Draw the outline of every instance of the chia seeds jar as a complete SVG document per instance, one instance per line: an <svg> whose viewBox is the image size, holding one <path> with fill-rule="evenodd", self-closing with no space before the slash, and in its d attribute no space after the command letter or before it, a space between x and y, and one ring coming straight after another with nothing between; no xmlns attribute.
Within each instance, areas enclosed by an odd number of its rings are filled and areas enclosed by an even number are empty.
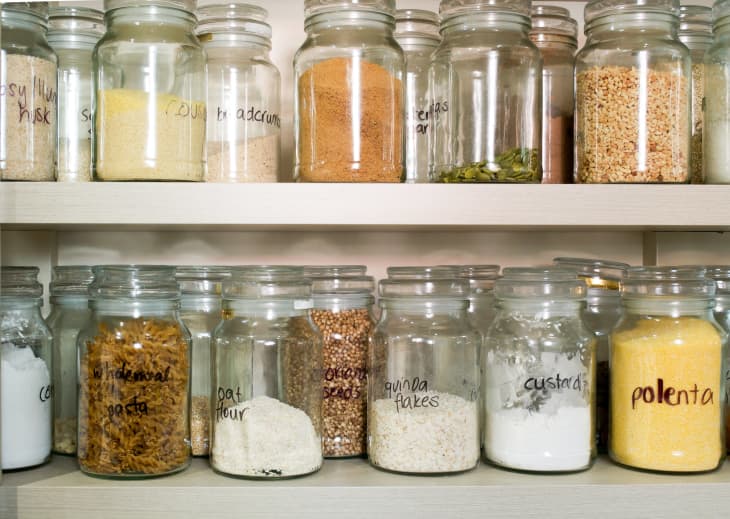
<svg viewBox="0 0 730 519"><path fill-rule="evenodd" d="M213 373L211 465L219 473L257 479L287 478L316 472L322 465L322 339L307 314L312 306L312 282L303 276L303 267L267 266L233 268L231 278L225 281L223 287L223 320L214 332L211 355Z"/></svg>
<svg viewBox="0 0 730 519"><path fill-rule="evenodd" d="M142 265L110 265L94 267L94 280L89 288L91 319L78 337L79 373L78 439L78 461L82 472L91 475L112 478L139 478L169 474L185 469L190 463L190 436L189 432L191 336L179 317L180 290L176 281L174 267Z"/></svg>
<svg viewBox="0 0 730 519"><path fill-rule="evenodd" d="M370 463L375 467L395 472L415 474L442 474L466 471L475 467L479 460L479 419L478 404L479 379L477 358L481 340L479 333L471 327L468 316L468 284L454 275L450 278L432 277L427 269L412 268L409 276L401 267L401 277L382 280L379 284L381 316L371 336L368 370L368 452Z"/></svg>
<svg viewBox="0 0 730 519"><path fill-rule="evenodd" d="M435 182L462 183L487 182L526 182L539 183L541 179L541 53L529 39L531 0L442 0L440 4L442 42L432 57L430 80L433 112L432 135L431 180Z"/></svg>
<svg viewBox="0 0 730 519"><path fill-rule="evenodd" d="M720 325L726 333L730 333L730 266L707 266L707 277L713 280L716 286L715 301L715 305L713 311L715 319ZM725 363L725 372L724 370L726 404L725 413L725 436L729 453L730 451L730 413L727 406L730 405L730 398L728 398L728 385L730 381L730 361L726 356Z"/></svg>
<svg viewBox="0 0 730 519"><path fill-rule="evenodd" d="M75 455L77 438L78 374L77 365L78 361L77 342L79 332L86 326L90 316L88 289L93 279L92 268L87 266L56 266L53 270L50 286L50 298L52 309L46 321L53 337L52 356L53 360L52 381L54 389L53 444L53 452L58 454Z"/></svg>
<svg viewBox="0 0 730 519"><path fill-rule="evenodd" d="M276 182L279 166L281 125L280 108L280 73L270 58L272 29L267 22L268 13L264 8L242 3L208 5L197 10L199 22L197 34L207 55L208 116L207 125L207 167L206 182Z"/></svg>
<svg viewBox="0 0 730 519"><path fill-rule="evenodd" d="M706 272L703 268L681 267L630 268L621 284L623 315L610 337L611 399L609 454L613 460L623 465L641 469L664 472L699 472L713 470L724 461L726 454L724 416L726 401L724 372L727 335L713 317L715 283L705 277Z"/></svg>
<svg viewBox="0 0 730 519"><path fill-rule="evenodd" d="M587 41L576 57L576 92L575 181L581 183L687 183L690 177L691 65L689 50L678 40L679 4L678 0L593 0L585 6L585 30Z"/></svg>
<svg viewBox="0 0 730 519"><path fill-rule="evenodd" d="M483 401L485 408L485 426L483 432L484 455L489 461L502 467L533 472L564 472L584 470L590 467L595 457L595 338L582 322L581 311L586 295L586 284L571 270L555 268L505 268L495 287L497 314L485 340L485 353L482 357Z"/></svg>
<svg viewBox="0 0 730 519"><path fill-rule="evenodd" d="M294 115L296 159L295 178L302 182L401 182L404 174L404 94L405 64L403 52L393 36L395 25L395 0L304 0L306 40L294 57L295 97Z"/></svg>
<svg viewBox="0 0 730 519"><path fill-rule="evenodd" d="M0 457L3 470L21 469L41 465L50 459L52 443L53 391L51 372L51 350L52 336L41 315L42 295L43 289L37 278L40 269L34 267L1 267L0 272L0 384L0 420L2 429L0 433Z"/></svg>

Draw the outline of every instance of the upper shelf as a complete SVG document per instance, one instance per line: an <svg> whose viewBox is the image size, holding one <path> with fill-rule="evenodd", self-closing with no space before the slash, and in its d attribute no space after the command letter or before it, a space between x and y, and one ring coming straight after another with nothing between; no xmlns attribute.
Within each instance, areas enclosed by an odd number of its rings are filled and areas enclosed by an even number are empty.
<svg viewBox="0 0 730 519"><path fill-rule="evenodd" d="M670 185L524 185L350 184L195 184L173 183L7 183L0 183L0 224L3 228L50 229L88 228L237 229L342 230L347 229L396 230L400 229L435 230L730 230L730 186Z"/></svg>

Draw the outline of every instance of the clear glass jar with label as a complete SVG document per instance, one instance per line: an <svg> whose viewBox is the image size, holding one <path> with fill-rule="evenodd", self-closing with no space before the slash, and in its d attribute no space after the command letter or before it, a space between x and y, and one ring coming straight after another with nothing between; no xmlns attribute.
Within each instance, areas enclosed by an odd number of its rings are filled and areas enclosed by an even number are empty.
<svg viewBox="0 0 730 519"><path fill-rule="evenodd" d="M304 0L306 40L294 57L295 99L294 115L296 160L295 177L299 182L401 182L404 172L404 97L405 63L403 52L393 36L395 25L395 0Z"/></svg>
<svg viewBox="0 0 730 519"><path fill-rule="evenodd" d="M46 321L53 337L53 347L52 354L53 360L52 381L54 389L53 444L53 452L59 454L76 455L77 432L78 380L77 364L78 360L77 345L78 334L87 324L91 315L89 305L88 288L93 279L92 269L88 266L56 266L53 270L50 286L50 300L52 309Z"/></svg>
<svg viewBox="0 0 730 519"><path fill-rule="evenodd" d="M715 301L713 312L715 319L720 325L726 333L730 333L730 265L717 265L713 266L707 266L707 277L713 280L716 286ZM730 388L730 359L727 358L728 350L726 352L724 377L725 383L725 396L726 400L725 417L725 435L728 452L730 452L730 407L730 398L727 393Z"/></svg>
<svg viewBox="0 0 730 519"><path fill-rule="evenodd" d="M206 5L197 10L199 22L196 32L207 54L208 111L207 134L207 167L206 182L276 182L279 166L281 125L280 108L280 73L270 58L272 29L267 22L268 13L264 8L242 3Z"/></svg>
<svg viewBox="0 0 730 519"><path fill-rule="evenodd" d="M379 284L381 315L371 337L368 370L368 452L371 465L388 471L423 475L462 472L474 468L479 462L479 417L478 406L479 378L477 358L481 340L479 333L470 325L468 314L468 284L454 275L450 278L431 278L423 269L413 268L410 276L383 280Z"/></svg>
<svg viewBox="0 0 730 519"><path fill-rule="evenodd" d="M621 285L623 315L610 337L611 398L609 452L614 461L630 467L661 472L701 472L717 469L726 457L724 414L726 404L724 372L727 334L713 317L715 283L705 277L706 269L689 267L645 267L629 269Z"/></svg>
<svg viewBox="0 0 730 519"><path fill-rule="evenodd" d="M396 22L395 39L404 51L406 65L405 88L405 165L405 182L410 183L429 183L429 155L428 138L430 122L433 116L428 89L428 73L432 54L438 46L440 41L438 15L432 11L413 9L396 11Z"/></svg>
<svg viewBox="0 0 730 519"><path fill-rule="evenodd" d="M576 55L575 181L579 183L687 183L690 177L691 65L689 50L678 40L679 0L593 0L585 6L586 45Z"/></svg>
<svg viewBox="0 0 730 519"><path fill-rule="evenodd" d="M95 91L97 95L94 126L94 173L97 180L124 181L202 181L204 176L206 128L206 102L205 53L194 33L196 0L105 0L106 33L94 50Z"/></svg>
<svg viewBox="0 0 730 519"><path fill-rule="evenodd" d="M4 2L1 9L2 41L0 59L3 72L2 83L8 86L0 107L0 181L53 181L55 177L56 157L56 133L58 100L57 91L57 56L47 42L48 2Z"/></svg>
<svg viewBox="0 0 730 519"><path fill-rule="evenodd" d="M595 338L582 321L581 311L585 301L586 285L572 270L549 267L541 269L521 268L505 268L495 287L497 314L485 340L485 353L482 357L483 401L485 408L485 424L483 439L485 457L494 464L511 469L535 472L564 472L584 470L591 466L595 457L594 415L595 411Z"/></svg>
<svg viewBox="0 0 730 519"><path fill-rule="evenodd" d="M170 474L185 469L190 463L190 436L189 431L191 336L179 317L180 290L176 281L174 267L143 265L109 265L94 267L94 279L89 291L92 316L87 326L79 334L78 344L79 364L78 447L77 459L82 472L91 475L112 478L140 478Z"/></svg>
<svg viewBox="0 0 730 519"><path fill-rule="evenodd" d="M0 450L3 470L21 469L41 465L50 459L52 444L53 391L51 374L52 370L51 333L41 315L43 286L37 281L39 269L35 267L1 267L0 272L0 383L0 420L2 428L0 432Z"/></svg>
<svg viewBox="0 0 730 519"><path fill-rule="evenodd" d="M442 42L432 58L430 73L433 106L431 178L433 182L463 183L486 182L541 182L541 55L529 37L531 0L442 0L440 6Z"/></svg>
<svg viewBox="0 0 730 519"><path fill-rule="evenodd" d="M223 283L223 321L214 332L212 347L212 424L210 459L213 469L223 474L256 479L288 478L314 473L322 466L322 339L307 313L312 307L312 282L303 276L303 267L271 266L233 267L232 277Z"/></svg>
<svg viewBox="0 0 730 519"><path fill-rule="evenodd" d="M58 56L58 116L57 157L56 180L66 182L90 181L92 177L91 156L93 89L92 55L95 45L104 33L103 13L97 9L60 5L50 9L48 41Z"/></svg>
<svg viewBox="0 0 730 519"><path fill-rule="evenodd" d="M573 114L574 110L573 79L574 56L577 49L577 22L570 17L570 13L567 9L555 6L539 5L531 8L532 28L530 32L530 38L540 51L543 59L542 76L542 166L543 172L542 183L559 184L572 182L573 172Z"/></svg>

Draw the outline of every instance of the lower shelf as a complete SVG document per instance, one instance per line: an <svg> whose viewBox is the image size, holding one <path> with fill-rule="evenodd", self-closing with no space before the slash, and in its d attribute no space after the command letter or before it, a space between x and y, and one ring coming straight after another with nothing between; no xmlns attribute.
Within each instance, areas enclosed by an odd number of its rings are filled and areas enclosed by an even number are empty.
<svg viewBox="0 0 730 519"><path fill-rule="evenodd" d="M534 475L509 472L483 465L466 474L441 477L404 476L376 471L363 460L327 461L321 471L312 476L284 481L252 481L229 478L213 473L206 460L196 459L188 470L170 477L131 481L105 480L88 477L80 473L73 458L55 457L51 463L38 469L4 474L0 491L0 518L149 519L166 518L253 518L292 517L308 519L364 517L371 518L411 517L428 518L561 518L578 516L635 518L724 517L730 505L730 464L726 463L720 470L708 474L684 476L653 474L623 469L601 457L590 471L566 475Z"/></svg>

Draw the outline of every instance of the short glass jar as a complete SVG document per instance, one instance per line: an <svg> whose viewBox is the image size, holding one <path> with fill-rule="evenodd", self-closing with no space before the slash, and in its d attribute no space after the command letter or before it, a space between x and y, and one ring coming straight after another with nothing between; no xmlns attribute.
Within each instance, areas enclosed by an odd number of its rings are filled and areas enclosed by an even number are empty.
<svg viewBox="0 0 730 519"><path fill-rule="evenodd" d="M57 56L47 42L48 2L4 2L1 9L2 39L0 60L4 76L2 82L9 87L0 104L0 181L53 181L55 177L56 157L55 149L58 99L57 92Z"/></svg>
<svg viewBox="0 0 730 519"><path fill-rule="evenodd" d="M316 472L322 465L321 415L322 403L322 339L307 314L312 305L311 294L312 282L304 277L302 267L270 266L232 268L232 275L223 285L223 320L214 332L211 354L213 386L210 462L214 470L223 474L258 479L288 478Z"/></svg>
<svg viewBox="0 0 730 519"><path fill-rule="evenodd" d="M103 12L94 9L72 6L59 5L50 10L49 21L48 42L58 56L58 121L56 181L65 182L92 181L91 151L93 98L94 94L93 85L92 56L95 45L104 33Z"/></svg>
<svg viewBox="0 0 730 519"><path fill-rule="evenodd" d="M689 50L678 40L679 0L593 0L585 6L586 43L576 56L576 92L575 181L579 183L687 183L690 177L691 65Z"/></svg>
<svg viewBox="0 0 730 519"><path fill-rule="evenodd" d="M485 457L494 464L511 469L535 472L567 472L589 469L595 458L595 338L582 321L581 311L585 301L586 285L572 270L548 267L543 269L521 268L505 268L495 287L497 314L485 340L485 353L482 357L483 401L485 408L485 424L483 439Z"/></svg>
<svg viewBox="0 0 730 519"><path fill-rule="evenodd" d="M411 276L384 280L379 283L381 316L371 336L368 369L368 452L370 463L375 467L395 472L415 474L442 474L466 471L475 467L479 460L479 419L478 404L479 378L477 358L481 340L479 333L470 326L468 315L468 284L454 276L450 279L432 279L414 267Z"/></svg>
<svg viewBox="0 0 730 519"><path fill-rule="evenodd" d="M280 74L270 57L272 30L267 21L268 13L264 8L242 3L208 5L197 10L199 22L196 32L207 55L208 118L207 123L207 182L276 182L279 168L281 125L280 108Z"/></svg>
<svg viewBox="0 0 730 519"><path fill-rule="evenodd" d="M715 301L713 312L715 319L720 325L726 333L730 333L730 265L723 266L717 265L715 266L707 266L707 277L713 280L716 286ZM728 452L730 452L730 395L727 394L730 389L730 361L727 357L730 353L730 347L726 352L724 377L725 383L725 396L726 400L725 415L725 435Z"/></svg>
<svg viewBox="0 0 730 519"><path fill-rule="evenodd" d="M139 478L169 474L185 469L190 463L190 436L189 432L191 336L179 316L180 294L174 267L142 265L110 265L94 267L94 279L89 291L92 315L87 327L80 331L78 341L79 363L78 460L82 472L90 475L114 478Z"/></svg>
<svg viewBox="0 0 730 519"><path fill-rule="evenodd" d="M202 181L204 176L206 125L206 103L205 54L193 31L196 21L194 14L196 0L105 0L106 33L96 46L93 56L94 61L96 102L94 126L94 173L97 180L127 181L136 180L177 181Z"/></svg>
<svg viewBox="0 0 730 519"><path fill-rule="evenodd" d="M52 336L41 315L43 286L37 280L39 269L35 267L1 267L0 272L0 360L0 420L2 428L0 432L0 455L3 470L21 469L40 465L50 459L52 444L53 392L51 373L52 369Z"/></svg>
<svg viewBox="0 0 730 519"><path fill-rule="evenodd" d="M58 454L75 455L77 435L78 379L77 365L78 361L77 342L79 332L86 326L90 316L88 289L93 279L92 269L88 266L58 266L53 268L50 286L50 301L53 309L45 321L53 336L52 356L53 360L52 381L54 389L53 444L53 452Z"/></svg>
<svg viewBox="0 0 730 519"><path fill-rule="evenodd" d="M531 8L532 28L530 32L530 38L540 51L543 60L542 73L542 183L547 184L571 183L573 175L573 118L574 110L573 77L574 58L577 47L577 22L571 18L568 10L558 6L536 5Z"/></svg>
<svg viewBox="0 0 730 519"><path fill-rule="evenodd" d="M401 182L404 172L404 92L405 64L403 52L393 36L395 25L395 0L305 0L305 28L307 38L294 57L296 166L295 178L302 182Z"/></svg>
<svg viewBox="0 0 730 519"><path fill-rule="evenodd" d="M726 453L723 416L726 404L724 371L727 336L713 316L715 283L705 277L706 272L703 268L681 267L630 268L621 284L623 315L610 337L611 395L609 454L614 461L630 467L661 472L698 472L714 470L724 461Z"/></svg>
<svg viewBox="0 0 730 519"><path fill-rule="evenodd" d="M429 156L428 137L431 120L433 116L428 89L428 74L431 56L440 43L438 14L430 11L417 9L396 11L396 23L395 38L404 53L406 66L405 87L405 182L410 183L429 183Z"/></svg>

